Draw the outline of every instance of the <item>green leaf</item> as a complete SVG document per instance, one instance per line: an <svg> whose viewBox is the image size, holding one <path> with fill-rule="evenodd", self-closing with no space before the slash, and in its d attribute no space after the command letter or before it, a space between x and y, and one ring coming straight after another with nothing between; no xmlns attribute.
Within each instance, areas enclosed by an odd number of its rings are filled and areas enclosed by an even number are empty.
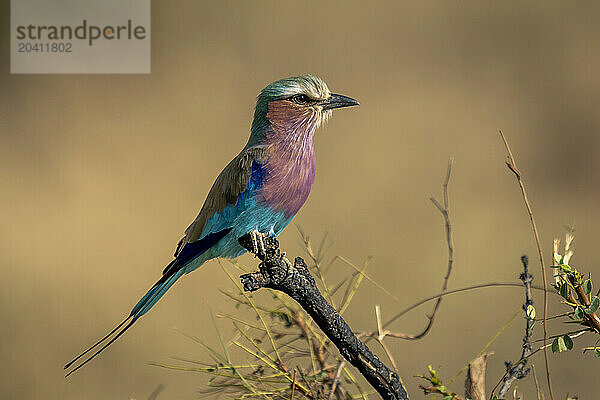
<svg viewBox="0 0 600 400"><path fill-rule="evenodd" d="M565 264L561 264L560 266L563 271L567 273L571 273L572 272L572 268L569 265Z"/></svg>
<svg viewBox="0 0 600 400"><path fill-rule="evenodd" d="M569 293L569 287L567 283L563 283L561 287L560 288L560 295L564 298L566 299L568 297Z"/></svg>
<svg viewBox="0 0 600 400"><path fill-rule="evenodd" d="M590 295L590 294L592 291L592 283L590 279L587 279L583 284L584 291L586 295Z"/></svg>
<svg viewBox="0 0 600 400"><path fill-rule="evenodd" d="M584 314L583 310L579 307L578 306L575 310L575 314L574 315L576 319L582 319L584 318Z"/></svg>
<svg viewBox="0 0 600 400"><path fill-rule="evenodd" d="M563 337L558 337L553 340L552 345L552 351L555 353L559 353L567 350L564 339Z"/></svg>
<svg viewBox="0 0 600 400"><path fill-rule="evenodd" d="M554 259L556 262L556 263L560 265L561 264L563 259L561 255L557 253L554 253Z"/></svg>
<svg viewBox="0 0 600 400"><path fill-rule="evenodd" d="M592 314L596 312L600 306L600 298L599 298L596 296L595 296L592 301L590 305L585 311L586 314Z"/></svg>
<svg viewBox="0 0 600 400"><path fill-rule="evenodd" d="M569 335L564 335L563 338L563 340L567 349L570 350L574 349L573 348L573 342Z"/></svg>
<svg viewBox="0 0 600 400"><path fill-rule="evenodd" d="M594 351L594 356L598 358L600 358L600 348L595 348Z"/></svg>
<svg viewBox="0 0 600 400"><path fill-rule="evenodd" d="M559 352L558 338L555 338L552 343L552 352L555 353Z"/></svg>
<svg viewBox="0 0 600 400"><path fill-rule="evenodd" d="M534 306L530 304L527 306L526 313L526 318L531 320L535 319L536 315L536 311Z"/></svg>
<svg viewBox="0 0 600 400"><path fill-rule="evenodd" d="M436 371L433 369L431 365L428 365L428 369L431 376L436 376Z"/></svg>

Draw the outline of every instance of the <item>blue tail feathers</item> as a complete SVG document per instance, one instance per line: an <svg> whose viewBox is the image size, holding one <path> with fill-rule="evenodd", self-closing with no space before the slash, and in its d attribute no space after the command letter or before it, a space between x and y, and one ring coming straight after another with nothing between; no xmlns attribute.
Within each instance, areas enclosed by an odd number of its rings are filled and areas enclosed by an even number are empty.
<svg viewBox="0 0 600 400"><path fill-rule="evenodd" d="M204 253L217 243L231 231L231 227L221 231L209 234L200 240L185 245L177 255L177 256L164 270L162 276L150 290L143 296L133 308L128 317L109 333L70 362L66 364L64 368L67 369L77 361L97 347L102 345L97 351L87 358L76 367L66 374L67 377L82 367L89 362L115 341L136 322L139 318L150 310L166 292L185 272L185 268L188 263Z"/></svg>
<svg viewBox="0 0 600 400"><path fill-rule="evenodd" d="M176 281L183 275L184 269L180 268L179 270L169 276L164 275L138 302L133 308L130 315L134 321L149 311Z"/></svg>
<svg viewBox="0 0 600 400"><path fill-rule="evenodd" d="M135 321L151 309L173 284L182 276L185 271L185 267L188 263L204 253L230 232L232 228L228 228L218 232L209 234L200 240L186 244L177 255L177 256L164 270L161 278L142 298L133 308L130 315Z"/></svg>

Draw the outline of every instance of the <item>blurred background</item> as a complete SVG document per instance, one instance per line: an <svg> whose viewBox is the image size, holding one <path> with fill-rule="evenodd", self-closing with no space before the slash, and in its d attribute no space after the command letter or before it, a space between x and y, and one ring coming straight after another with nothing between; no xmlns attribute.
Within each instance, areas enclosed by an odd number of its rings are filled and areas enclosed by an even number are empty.
<svg viewBox="0 0 600 400"><path fill-rule="evenodd" d="M455 158L450 194L456 261L450 288L492 281L518 281L521 254L530 254L536 284L542 283L531 228L513 175L508 171L498 129L505 131L523 173L549 264L553 237L564 237L565 226L574 224L576 233L574 265L600 276L598 245L600 218L600 90L599 5L580 6L569 2L295 2L181 1L152 3L152 73L148 75L10 75L9 70L9 1L3 1L0 17L0 183L0 263L3 285L0 295L0 359L3 365L0 386L6 399L146 399L160 383L166 387L158 399L195 399L208 378L198 374L166 370L148 365L149 361L172 363L171 356L207 360L201 348L174 329L218 343L208 312L230 311L233 304L218 291L235 287L215 261L179 282L154 309L104 355L69 379L63 379L63 364L120 320L161 274L184 230L196 215L215 176L246 142L256 94L270 81L307 72L324 78L332 90L359 99L361 107L340 111L316 134L317 178L308 202L280 239L288 255L304 255L295 223L318 241L327 232L332 243L328 256L342 255L358 264L371 254L370 275L402 300L399 304L366 282L345 317L357 332L375 328L374 305L380 303L384 319L421 298L440 292L447 256L442 217L427 199L433 194L439 198L449 156ZM432 364L444 378L454 376L521 307L524 292L518 288L493 288L450 296L443 302L432 332L420 342L389 341L412 398L422 398L415 375ZM568 392L590 400L598 393L598 360L575 351L551 356L555 394L563 400ZM496 353L489 361L488 385L493 386L504 371L504 360L518 360L524 323L518 317L491 347ZM395 322L393 330L416 333L425 325L428 305ZM528 400L535 395L531 378L518 384ZM543 355L533 359L543 383ZM565 311L552 297L550 315ZM339 277L350 272L341 265L335 270ZM241 261L251 267L257 263L246 255ZM219 325L227 335L229 323L222 319ZM462 376L452 389L462 393ZM541 314L541 296L536 293L536 304ZM575 341L576 350L589 343Z"/></svg>

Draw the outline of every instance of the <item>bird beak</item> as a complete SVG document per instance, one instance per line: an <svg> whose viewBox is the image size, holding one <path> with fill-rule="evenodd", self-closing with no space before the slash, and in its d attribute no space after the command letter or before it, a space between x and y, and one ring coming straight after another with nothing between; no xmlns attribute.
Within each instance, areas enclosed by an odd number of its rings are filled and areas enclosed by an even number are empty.
<svg viewBox="0 0 600 400"><path fill-rule="evenodd" d="M333 109L359 105L358 101L352 98L338 94L331 93L330 97L317 103L319 105L325 110L331 110Z"/></svg>

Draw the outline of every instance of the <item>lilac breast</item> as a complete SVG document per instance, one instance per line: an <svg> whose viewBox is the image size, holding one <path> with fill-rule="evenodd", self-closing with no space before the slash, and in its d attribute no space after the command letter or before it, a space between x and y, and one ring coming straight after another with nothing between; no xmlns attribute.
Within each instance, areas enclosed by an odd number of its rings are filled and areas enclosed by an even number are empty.
<svg viewBox="0 0 600 400"><path fill-rule="evenodd" d="M283 211L286 218L291 218L296 214L308 198L315 176L315 159L312 144L312 137L308 143L287 143L287 147L284 143L273 144L270 149L268 161L265 167L266 171L265 181L259 193L261 200L275 212Z"/></svg>
<svg viewBox="0 0 600 400"><path fill-rule="evenodd" d="M258 194L261 202L276 212L283 212L286 218L292 218L299 210L308 198L315 176L315 158L313 144L313 135L320 122L320 117L313 108L301 108L286 100L277 100L269 103L267 115L268 122L264 129L262 144L268 146L268 158L265 168L266 175L263 185Z"/></svg>

